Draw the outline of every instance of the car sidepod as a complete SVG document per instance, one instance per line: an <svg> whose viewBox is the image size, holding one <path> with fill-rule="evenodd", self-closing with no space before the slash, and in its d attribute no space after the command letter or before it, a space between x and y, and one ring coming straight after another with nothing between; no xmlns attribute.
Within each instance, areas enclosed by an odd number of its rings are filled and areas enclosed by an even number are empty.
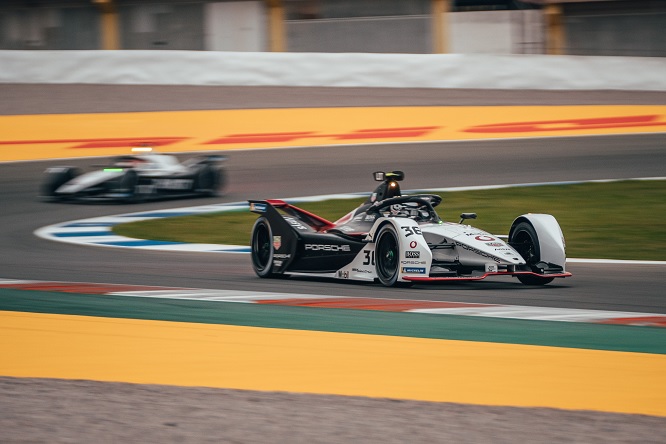
<svg viewBox="0 0 666 444"><path fill-rule="evenodd" d="M261 246L257 244L259 235L253 230L251 245L255 272L262 277L266 272L257 272L257 262L262 266L270 266L269 274L303 274L324 277L338 277L336 271L353 261L366 243L360 240L323 232L322 228L327 226L326 221L323 222L306 212L282 202L250 201L250 210L260 215L269 227L266 231L270 232L269 245ZM270 264L263 263L270 258ZM260 256L266 259L257 261ZM265 253L260 255L261 247ZM264 244L267 242L264 235Z"/></svg>

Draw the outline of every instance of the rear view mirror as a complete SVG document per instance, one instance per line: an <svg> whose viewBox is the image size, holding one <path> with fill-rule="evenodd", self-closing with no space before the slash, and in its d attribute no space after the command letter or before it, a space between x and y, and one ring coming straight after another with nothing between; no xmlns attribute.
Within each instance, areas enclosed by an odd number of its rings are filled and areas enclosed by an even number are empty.
<svg viewBox="0 0 666 444"><path fill-rule="evenodd" d="M459 223L463 223L464 220L469 219L475 219L477 218L477 214L475 213L463 213L460 215L460 219L461 218Z"/></svg>
<svg viewBox="0 0 666 444"><path fill-rule="evenodd" d="M384 181L385 179L385 173L381 171L378 171L373 173L374 179L376 181Z"/></svg>

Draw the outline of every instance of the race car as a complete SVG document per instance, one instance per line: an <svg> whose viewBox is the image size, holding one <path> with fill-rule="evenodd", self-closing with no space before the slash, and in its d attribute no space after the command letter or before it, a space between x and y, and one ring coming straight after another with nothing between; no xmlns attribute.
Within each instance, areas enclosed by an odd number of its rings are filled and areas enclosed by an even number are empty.
<svg viewBox="0 0 666 444"><path fill-rule="evenodd" d="M134 147L131 155L117 156L109 165L94 165L95 170L83 174L78 168L67 166L58 166L46 168L45 177L40 189L40 197L50 201L63 201L67 200L137 202L145 200L189 196L214 196L220 193L226 183L226 173L221 164L227 158L217 155L205 155L189 159L181 164L174 155L154 152L151 147Z"/></svg>
<svg viewBox="0 0 666 444"><path fill-rule="evenodd" d="M373 172L375 180L382 182L364 203L337 221L332 222L281 200L249 200L250 211L259 214L251 233L251 260L254 271L261 278L285 276L307 276L364 281L377 281L386 286L408 286L415 283L481 280L490 276L513 276L526 285L545 285L554 279L572 276L565 269L565 242L561 228L553 216L546 214L524 214L514 220L507 236L494 235L464 223L478 216L474 213L463 213L458 223L441 220L434 208L443 200L438 194L401 195L399 182L405 178L402 171L386 172Z"/></svg>

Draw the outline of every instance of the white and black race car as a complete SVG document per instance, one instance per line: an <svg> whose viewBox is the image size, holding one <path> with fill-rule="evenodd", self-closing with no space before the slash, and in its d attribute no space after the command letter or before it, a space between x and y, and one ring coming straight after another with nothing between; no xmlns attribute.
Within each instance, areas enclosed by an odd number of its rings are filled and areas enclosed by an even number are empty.
<svg viewBox="0 0 666 444"><path fill-rule="evenodd" d="M253 226L251 238L251 261L256 275L265 278L284 275L321 277L365 281L378 281L387 286L406 285L423 282L443 282L484 279L489 276L514 276L526 285L544 285L556 278L572 276L565 269L565 241L558 222L551 214L524 214L514 220L507 236L494 235L466 224L465 220L477 218L475 213L462 213L460 223L442 221L434 209L442 200L440 196L431 194L401 195L399 183L405 176L402 172L374 172L375 179L382 182L366 202L334 223L281 200L250 200L250 210L260 215Z"/></svg>
<svg viewBox="0 0 666 444"><path fill-rule="evenodd" d="M129 202L186 196L215 196L221 192L226 182L226 172L221 164L227 158L217 155L206 155L189 159L182 163L173 155L153 152L149 147L133 148L133 154L116 157L109 165L95 165L93 171L83 173L77 168L69 166L58 166L46 168L45 177L40 189L40 196L46 200L55 201L77 200L86 201L112 201Z"/></svg>

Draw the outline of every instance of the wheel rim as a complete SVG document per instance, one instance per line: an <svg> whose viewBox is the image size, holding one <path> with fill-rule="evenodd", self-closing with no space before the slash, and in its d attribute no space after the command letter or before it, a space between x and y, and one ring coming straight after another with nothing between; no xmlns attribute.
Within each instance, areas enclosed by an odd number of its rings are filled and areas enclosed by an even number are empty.
<svg viewBox="0 0 666 444"><path fill-rule="evenodd" d="M514 247L523 258L526 262L530 266L534 265L537 261L535 243L530 234L526 231L521 231L516 234L514 242Z"/></svg>
<svg viewBox="0 0 666 444"><path fill-rule="evenodd" d="M253 250L253 257L255 265L260 271L264 270L268 265L271 253L271 243L269 231L266 226L263 224L256 228L252 246Z"/></svg>
<svg viewBox="0 0 666 444"><path fill-rule="evenodd" d="M386 231L382 235L379 240L377 247L378 272L381 276L383 278L387 280L391 279L397 272L398 262L398 250L397 239L390 231Z"/></svg>

